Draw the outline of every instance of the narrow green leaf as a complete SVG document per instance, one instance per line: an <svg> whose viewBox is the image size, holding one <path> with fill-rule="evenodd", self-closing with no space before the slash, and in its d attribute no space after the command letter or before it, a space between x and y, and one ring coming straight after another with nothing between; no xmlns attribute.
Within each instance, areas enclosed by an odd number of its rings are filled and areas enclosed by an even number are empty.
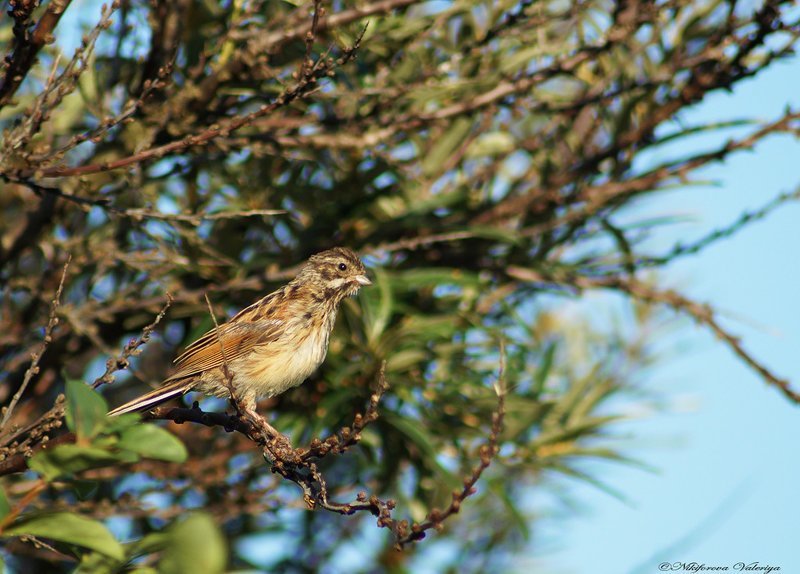
<svg viewBox="0 0 800 574"><path fill-rule="evenodd" d="M468 146L465 156L469 158L477 158L487 156L506 155L515 149L515 142L513 137L509 132L495 131L482 134Z"/></svg>
<svg viewBox="0 0 800 574"><path fill-rule="evenodd" d="M438 452L429 434L425 428L405 418L386 411L382 416L385 422L390 424L415 444L420 450L424 454L425 462L435 469L441 478L446 482L448 487L452 488L459 484L459 478L442 466L437 460Z"/></svg>
<svg viewBox="0 0 800 574"><path fill-rule="evenodd" d="M540 396L544 391L546 381L551 371L557 347L556 341L552 341L546 346L541 363L535 375L533 383L532 393L534 397Z"/></svg>
<svg viewBox="0 0 800 574"><path fill-rule="evenodd" d="M492 480L488 482L489 490L494 495L500 500L516 528L522 535L525 540L530 539L530 530L529 521L519 507L518 501L511 495L510 490L504 479Z"/></svg>
<svg viewBox="0 0 800 574"><path fill-rule="evenodd" d="M167 431L157 426L150 424L141 424L129 428L124 431L117 446L121 449L125 449L147 458L162 460L172 462L184 462L188 456L186 448L179 439Z"/></svg>
<svg viewBox="0 0 800 574"><path fill-rule="evenodd" d="M631 505L630 499L621 491L600 480L595 478L587 473L567 465L557 464L552 464L551 468L566 475L577 479L592 485L623 503L627 505Z"/></svg>
<svg viewBox="0 0 800 574"><path fill-rule="evenodd" d="M543 432L535 438L531 445L537 448L547 445L557 443L569 443L601 430L609 424L618 420L623 417L613 415L606 416L588 417L579 423L571 424L567 427L557 426L551 430ZM562 454L571 454L571 450L578 448L573 445L572 449L563 451Z"/></svg>
<svg viewBox="0 0 800 574"><path fill-rule="evenodd" d="M4 518L10 511L10 505L6 496L4 489L0 486L0 519Z"/></svg>
<svg viewBox="0 0 800 574"><path fill-rule="evenodd" d="M125 555L122 545L116 540L102 523L79 515L66 512L57 512L53 513L43 513L30 516L12 525L3 532L2 537L8 537L26 535L45 538L94 550L112 558L122 561Z"/></svg>
<svg viewBox="0 0 800 574"><path fill-rule="evenodd" d="M449 129L439 138L435 141L422 161L422 170L425 175L429 177L438 174L449 157L463 142L472 127L472 119L461 117L453 122Z"/></svg>
<svg viewBox="0 0 800 574"><path fill-rule="evenodd" d="M403 271L399 273L392 274L391 277L394 285L400 288L411 290L416 290L422 287L432 287L449 284L456 285L477 285L481 283L478 274L454 268L418 268Z"/></svg>
<svg viewBox="0 0 800 574"><path fill-rule="evenodd" d="M108 407L106 401L86 384L78 380L68 380L66 384L66 396L67 400L66 413L66 421L68 426L77 436L79 441L94 437L103 429L107 416Z"/></svg>
<svg viewBox="0 0 800 574"><path fill-rule="evenodd" d="M709 123L681 129L673 133L665 135L649 145L650 148L669 143L675 140L709 132L722 131L726 129L744 127L748 127L758 124L757 120L746 118L727 121Z"/></svg>
<svg viewBox="0 0 800 574"><path fill-rule="evenodd" d="M467 231L476 237L485 239L494 240L515 245L521 244L522 240L517 231L492 226L480 225L466 227L465 231Z"/></svg>
<svg viewBox="0 0 800 574"><path fill-rule="evenodd" d="M400 372L406 370L412 366L420 364L428 355L426 351L419 349L409 349L397 351L390 355L387 360L386 369L389 372Z"/></svg>
<svg viewBox="0 0 800 574"><path fill-rule="evenodd" d="M203 513L193 513L188 518L174 525L169 529L170 541L164 552L158 570L163 574L182 574L190 572L194 574L218 574L223 572L227 563L227 549L225 540L215 523L213 518Z"/></svg>
<svg viewBox="0 0 800 574"><path fill-rule="evenodd" d="M571 413L575 406L590 389L599 373L600 366L596 364L587 375L575 380L570 381L570 385L567 391L559 397L556 404L543 423L543 428L559 427L562 421Z"/></svg>
<svg viewBox="0 0 800 574"><path fill-rule="evenodd" d="M86 480L74 480L70 483L78 499L82 501L87 500L97 492L99 483L98 481Z"/></svg>
<svg viewBox="0 0 800 574"><path fill-rule="evenodd" d="M366 315L365 320L365 326L368 342L375 343L384 331L391 316L393 305L393 296L390 281L387 275L377 269L374 275L377 289L373 288L365 297L370 297L364 301L369 304L365 306Z"/></svg>

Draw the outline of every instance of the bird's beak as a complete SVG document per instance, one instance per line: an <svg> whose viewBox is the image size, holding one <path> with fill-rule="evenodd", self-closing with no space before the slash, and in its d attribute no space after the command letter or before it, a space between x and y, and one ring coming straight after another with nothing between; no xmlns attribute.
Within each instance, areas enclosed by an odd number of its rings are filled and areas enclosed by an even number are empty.
<svg viewBox="0 0 800 574"><path fill-rule="evenodd" d="M365 275L358 275L354 277L354 278L357 283L363 286L368 286L372 284L372 283L369 278Z"/></svg>

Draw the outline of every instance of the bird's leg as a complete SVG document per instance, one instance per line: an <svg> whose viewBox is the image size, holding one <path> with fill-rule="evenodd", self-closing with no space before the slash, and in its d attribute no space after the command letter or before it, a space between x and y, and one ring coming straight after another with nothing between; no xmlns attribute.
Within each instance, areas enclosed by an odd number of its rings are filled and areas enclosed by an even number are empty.
<svg viewBox="0 0 800 574"><path fill-rule="evenodd" d="M254 399L250 400L248 396L242 400L236 400L232 398L231 401L238 415L250 421L264 436L266 440L275 440L291 448L291 444L288 438L275 428L260 414L256 411L256 403Z"/></svg>
<svg viewBox="0 0 800 574"><path fill-rule="evenodd" d="M245 415L253 420L257 421L258 425L269 434L273 436L269 438L282 438L288 440L288 438L276 429L261 415L254 409L245 408Z"/></svg>

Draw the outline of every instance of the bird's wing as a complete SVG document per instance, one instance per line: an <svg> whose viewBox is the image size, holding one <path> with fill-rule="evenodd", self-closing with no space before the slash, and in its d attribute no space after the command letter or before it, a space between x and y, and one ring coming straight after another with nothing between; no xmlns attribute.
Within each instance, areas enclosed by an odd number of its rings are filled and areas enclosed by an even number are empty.
<svg viewBox="0 0 800 574"><path fill-rule="evenodd" d="M268 320L262 319L254 322L230 322L211 330L191 344L186 349L175 361L177 369L165 382L200 374L201 372L222 366L225 362L229 364L236 359L252 351L255 347L277 341L283 331L284 320Z"/></svg>

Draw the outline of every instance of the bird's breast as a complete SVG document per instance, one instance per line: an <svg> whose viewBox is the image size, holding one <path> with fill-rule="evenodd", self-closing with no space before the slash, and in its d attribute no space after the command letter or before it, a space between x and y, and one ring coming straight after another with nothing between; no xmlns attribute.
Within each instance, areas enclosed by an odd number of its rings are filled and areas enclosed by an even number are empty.
<svg viewBox="0 0 800 574"><path fill-rule="evenodd" d="M237 377L236 386L245 391L250 391L259 396L274 396L302 383L315 371L324 360L327 352L330 329L302 329L290 336L259 348L249 355L238 370L241 375Z"/></svg>

